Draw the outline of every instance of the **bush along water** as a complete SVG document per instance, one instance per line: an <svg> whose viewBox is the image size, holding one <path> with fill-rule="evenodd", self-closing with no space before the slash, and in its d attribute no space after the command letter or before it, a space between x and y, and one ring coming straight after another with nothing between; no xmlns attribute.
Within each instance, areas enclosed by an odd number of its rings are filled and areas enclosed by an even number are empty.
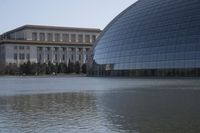
<svg viewBox="0 0 200 133"><path fill-rule="evenodd" d="M65 74L73 74L71 73L80 74L86 74L87 72L87 65L85 64L82 65L78 62L72 63L74 62L69 61L68 64L64 63L56 63L54 64L50 62L46 63L32 63L29 61L26 63L22 64L19 66L18 66L15 64L9 64L5 66L1 67L0 68L0 74L3 75L48 75Z"/></svg>

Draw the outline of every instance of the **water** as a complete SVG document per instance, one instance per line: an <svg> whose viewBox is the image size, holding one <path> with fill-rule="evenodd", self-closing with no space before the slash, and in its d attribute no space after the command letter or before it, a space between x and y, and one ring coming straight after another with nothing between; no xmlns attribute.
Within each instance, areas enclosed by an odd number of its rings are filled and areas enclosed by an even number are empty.
<svg viewBox="0 0 200 133"><path fill-rule="evenodd" d="M103 78L73 77L0 77L0 133L196 133L200 132L200 79L157 79Z"/></svg>

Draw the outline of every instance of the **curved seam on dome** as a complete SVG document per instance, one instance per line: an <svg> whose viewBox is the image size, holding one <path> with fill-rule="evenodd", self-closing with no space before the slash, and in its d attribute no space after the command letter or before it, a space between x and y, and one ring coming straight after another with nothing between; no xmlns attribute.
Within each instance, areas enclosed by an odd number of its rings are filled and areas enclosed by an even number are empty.
<svg viewBox="0 0 200 133"><path fill-rule="evenodd" d="M112 20L104 29L100 35L97 39L95 45L94 43L94 48L95 48L97 44L102 37L114 23L122 16L132 8L132 6L135 6L135 4L136 4L141 1L139 0L137 1L123 11Z"/></svg>

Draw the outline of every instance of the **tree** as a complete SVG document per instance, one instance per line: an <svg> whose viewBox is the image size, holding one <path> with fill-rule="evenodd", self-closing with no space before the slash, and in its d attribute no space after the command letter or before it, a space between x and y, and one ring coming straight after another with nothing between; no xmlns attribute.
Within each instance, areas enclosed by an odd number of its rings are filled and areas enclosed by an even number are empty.
<svg viewBox="0 0 200 133"><path fill-rule="evenodd" d="M31 64L31 73L32 75L36 75L37 73L37 67L38 67L36 63L32 63L34 64Z"/></svg>
<svg viewBox="0 0 200 133"><path fill-rule="evenodd" d="M60 63L58 66L58 73L66 73L67 69L67 67L65 63Z"/></svg>
<svg viewBox="0 0 200 133"><path fill-rule="evenodd" d="M46 70L47 64L45 63L42 64L38 63L37 66L38 66L37 69L37 73L40 74L46 74Z"/></svg>
<svg viewBox="0 0 200 133"><path fill-rule="evenodd" d="M66 73L67 71L67 67L66 63L61 63L62 73Z"/></svg>
<svg viewBox="0 0 200 133"><path fill-rule="evenodd" d="M68 64L67 68L68 66L67 71L67 73L71 73L75 72L74 69L74 63L69 60Z"/></svg>
<svg viewBox="0 0 200 133"><path fill-rule="evenodd" d="M25 65L24 68L24 72L26 75L30 75L31 74L31 70L32 66L31 68L31 62L29 60L28 62L23 65Z"/></svg>
<svg viewBox="0 0 200 133"><path fill-rule="evenodd" d="M87 72L87 66L88 65L84 64L82 66L82 73L86 74Z"/></svg>
<svg viewBox="0 0 200 133"><path fill-rule="evenodd" d="M46 74L52 74L52 69L51 68L53 64L49 61L46 67Z"/></svg>
<svg viewBox="0 0 200 133"><path fill-rule="evenodd" d="M75 71L78 75L80 72L80 63L77 61L76 60L75 67Z"/></svg>
<svg viewBox="0 0 200 133"><path fill-rule="evenodd" d="M2 68L2 72L5 74L12 75L16 75L17 74L19 70L16 64L10 64L12 63L8 64L6 67L5 66L3 70Z"/></svg>

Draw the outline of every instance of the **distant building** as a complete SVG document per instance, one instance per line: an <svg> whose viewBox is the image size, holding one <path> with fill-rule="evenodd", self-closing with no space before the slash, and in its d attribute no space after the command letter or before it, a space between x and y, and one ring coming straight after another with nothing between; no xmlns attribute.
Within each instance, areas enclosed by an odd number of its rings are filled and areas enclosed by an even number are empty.
<svg viewBox="0 0 200 133"><path fill-rule="evenodd" d="M30 25L26 25L7 32L1 35L0 46L0 61L1 65L6 65L12 63L19 65L28 61L35 63L46 63L50 62L55 63L68 63L68 61L74 62L79 61L81 64L86 63L91 56L91 51L94 43L97 37L101 31L100 29L88 28L77 28L49 26Z"/></svg>

